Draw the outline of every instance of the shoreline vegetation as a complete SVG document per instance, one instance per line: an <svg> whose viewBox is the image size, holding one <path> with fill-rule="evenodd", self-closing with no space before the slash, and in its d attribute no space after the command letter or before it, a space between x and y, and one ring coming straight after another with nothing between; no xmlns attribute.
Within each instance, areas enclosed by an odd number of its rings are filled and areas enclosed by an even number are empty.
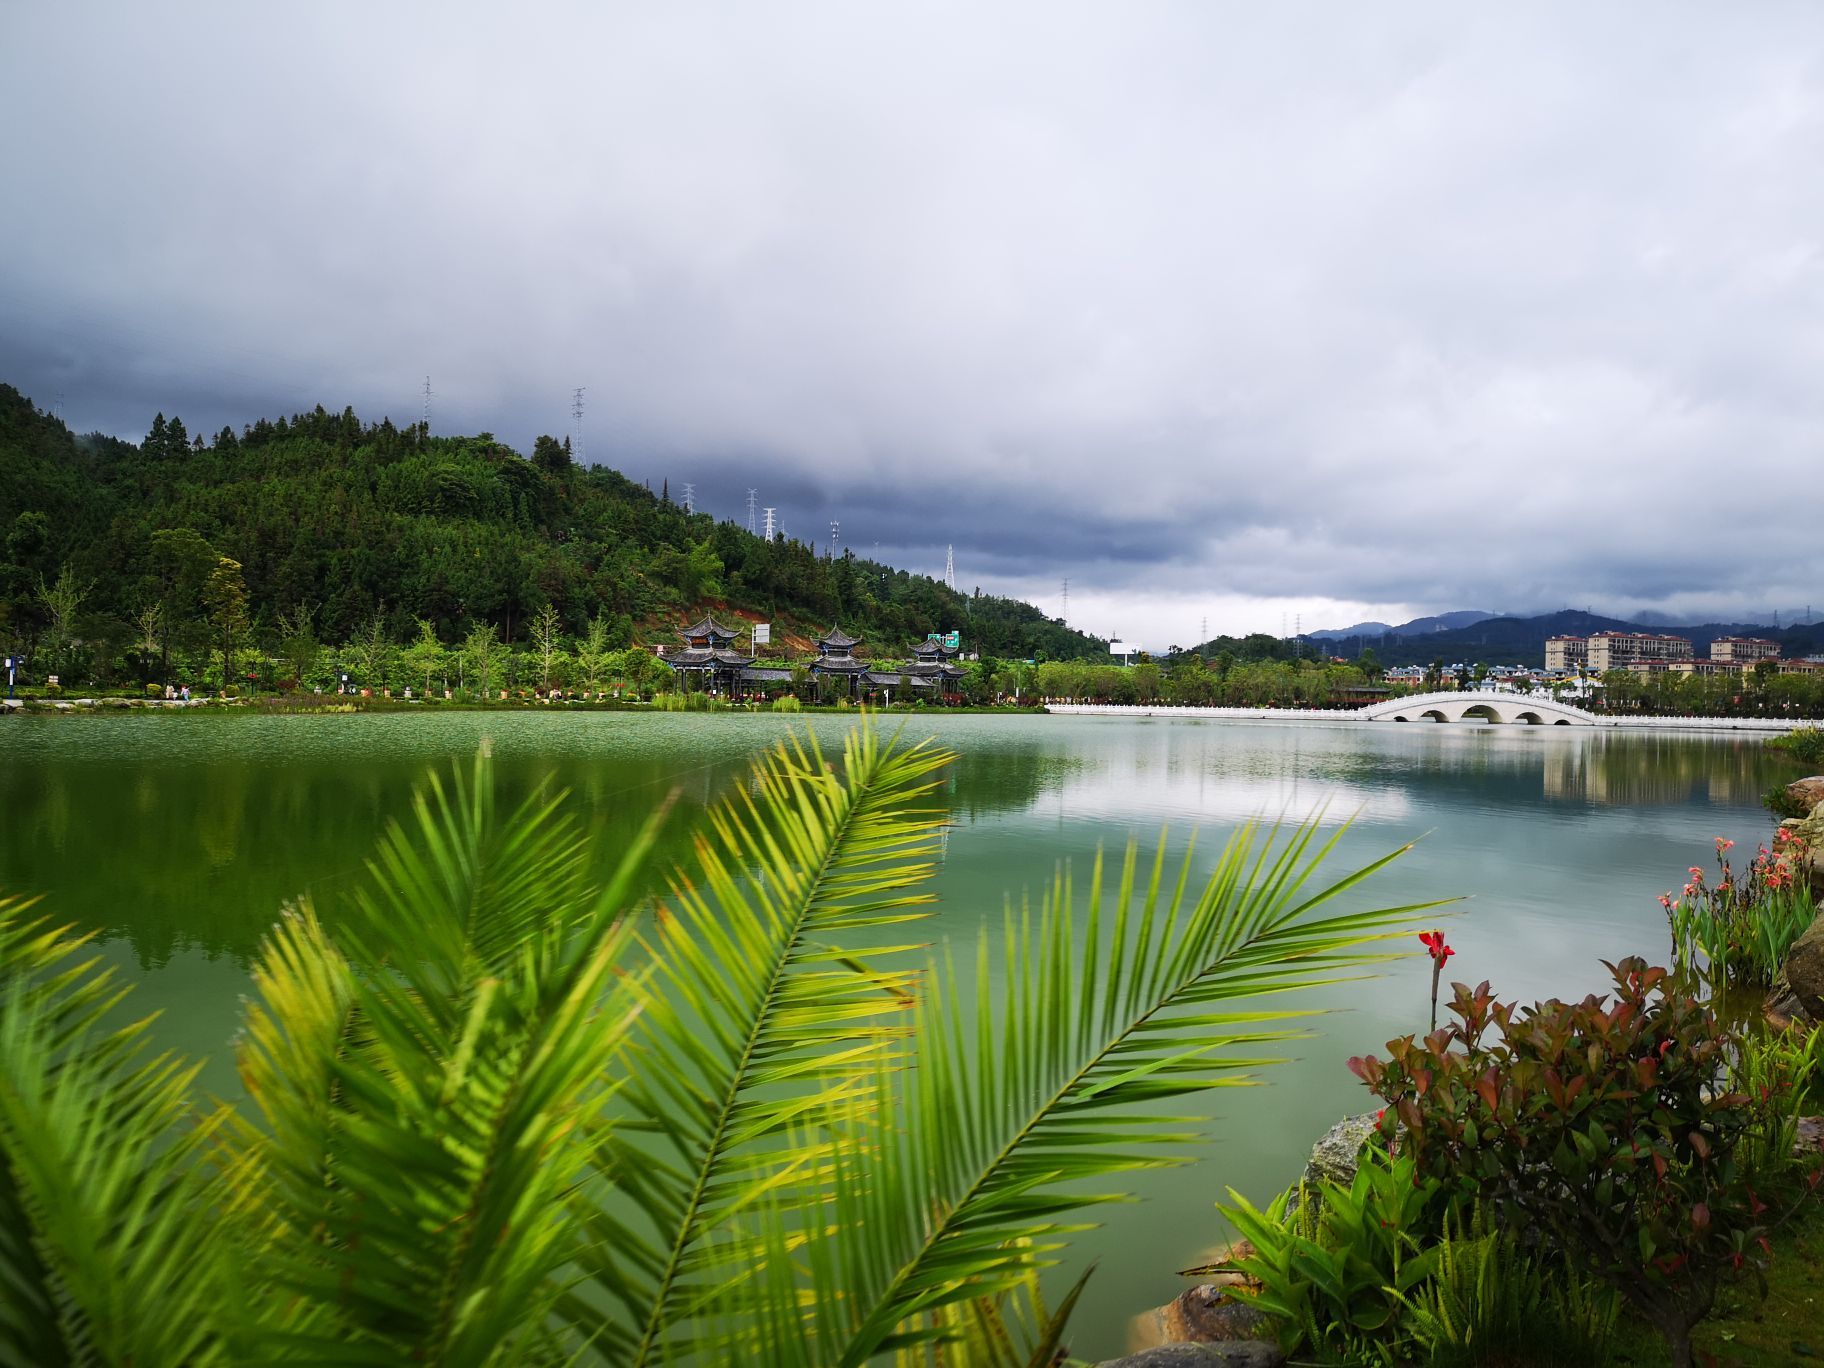
<svg viewBox="0 0 1824 1368"><path fill-rule="evenodd" d="M107 695L76 698L29 697L12 700L16 706L0 706L0 716L151 715L157 716L238 715L424 715L428 713L537 712L569 713L706 713L740 715L833 716L855 719L865 715L1045 715L1045 707L1037 704L961 705L938 707L916 704L860 707L848 704L805 704L782 708L774 701L731 702L701 695L660 695L651 700L627 699L536 698L482 699L367 698L329 695L273 695L250 698L210 696L171 700Z"/></svg>

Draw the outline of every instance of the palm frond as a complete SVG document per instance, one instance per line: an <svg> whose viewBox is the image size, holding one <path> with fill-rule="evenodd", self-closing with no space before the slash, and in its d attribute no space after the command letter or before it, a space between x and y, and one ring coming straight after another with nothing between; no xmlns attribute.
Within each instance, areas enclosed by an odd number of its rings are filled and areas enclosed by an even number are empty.
<svg viewBox="0 0 1824 1368"><path fill-rule="evenodd" d="M152 1055L143 1041L148 1019L111 1025L109 1016L126 992L87 947L89 938L24 917L28 904L9 898L0 902L0 1363L42 1365L82 1362L211 1363L222 1358L219 1259L205 1220L212 1178L189 1161L202 1132L179 1128L192 1117L187 1097L197 1069L167 1054Z"/></svg>
<svg viewBox="0 0 1824 1368"><path fill-rule="evenodd" d="M346 1364L424 1361L449 1365L548 1361L560 1355L547 1314L563 1295L579 1234L569 1203L589 1170L613 1060L638 1005L618 977L632 934L620 915L651 845L656 820L629 847L607 889L586 885L582 837L550 796L536 795L503 823L494 817L492 766L484 756L468 781L430 784L416 802L414 828L389 830L341 944L355 947L346 958L327 938L307 905L288 918L266 943L241 1053L242 1070L265 1125L236 1137L247 1151L230 1171L264 1182L273 1224L288 1236L272 1241L266 1274L279 1291L260 1307L259 1337L294 1361Z"/></svg>
<svg viewBox="0 0 1824 1368"><path fill-rule="evenodd" d="M925 801L950 754L927 743L901 749L865 727L847 737L839 776L814 742L784 744L755 766L752 784L714 811L696 843L695 872L674 877L671 900L641 944L653 967L628 1055L623 1105L632 1118L604 1151L609 1191L586 1213L595 1234L589 1268L614 1310L592 1326L597 1348L610 1358L642 1364L690 1345L691 1321L725 1285L733 1255L710 1238L756 1204L779 1199L780 1189L815 1178L827 1160L824 1140L804 1141L800 1123L872 1081L905 1032L891 1019L914 1001L915 975L880 965L908 947L858 947L859 936L917 917L945 814Z"/></svg>
<svg viewBox="0 0 1824 1368"><path fill-rule="evenodd" d="M967 1019L959 991L935 992L916 1009L918 1069L883 1079L877 1108L836 1121L848 1140L836 1149L830 1196L805 1241L812 1362L860 1365L880 1353L942 1339L945 1309L1009 1293L1047 1265L1096 1205L1128 1199L1118 1186L1086 1190L1138 1171L1184 1162L1191 1121L1158 1108L1186 1095L1244 1082L1272 1057L1258 1052L1288 1038L1298 1010L1253 1004L1255 997L1341 981L1392 955L1379 947L1429 904L1322 915L1323 906L1407 849L1319 888L1313 882L1342 831L1317 848L1315 819L1284 834L1245 829L1229 841L1201 893L1189 895L1190 851L1167 889L1165 845L1143 873L1130 845L1111 901L1103 897L1104 867L1098 857L1080 923L1070 876L1061 871L1039 911L1009 910L997 938L985 930L977 943L975 1017ZM960 982L952 964L941 980Z"/></svg>

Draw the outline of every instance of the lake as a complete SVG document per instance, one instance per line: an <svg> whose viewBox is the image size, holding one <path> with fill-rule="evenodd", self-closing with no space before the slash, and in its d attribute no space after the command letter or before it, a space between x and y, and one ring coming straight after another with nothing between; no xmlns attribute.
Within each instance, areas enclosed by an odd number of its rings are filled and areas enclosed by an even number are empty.
<svg viewBox="0 0 1824 1368"><path fill-rule="evenodd" d="M1009 897L1041 890L1060 858L1086 864L1098 848L1198 833L1200 860L1212 862L1226 832L1246 818L1326 810L1327 825L1349 820L1338 871L1416 839L1416 849L1363 888L1354 906L1464 895L1449 924L1457 978L1489 978L1505 997L1580 996L1606 984L1600 961L1638 952L1663 960L1668 934L1656 894L1675 888L1723 835L1750 849L1771 830L1758 796L1788 770L1754 738L1471 725L1242 723L1113 718L980 715L913 717L908 735L935 735L961 755L944 783L955 826L946 838L932 938L969 935ZM227 1096L239 1091L228 1054L252 954L284 901L308 891L324 906L354 883L384 821L401 814L426 767L469 758L490 739L507 802L548 778L568 790L607 860L653 801L676 788L684 818L737 784L753 754L794 726L813 729L837 752L846 721L826 716L516 712L302 717L158 716L13 719L0 725L0 891L43 894L50 914L100 931L104 950L140 982L136 1005L166 1008L161 1041L210 1060L205 1082ZM1174 1296L1185 1283L1173 1275L1224 1238L1213 1204L1232 1185L1259 1203L1298 1175L1310 1143L1337 1118L1372 1103L1342 1061L1426 1024L1429 966L1419 958L1311 1000L1333 1009L1258 1088L1225 1090L1201 1106L1210 1139L1195 1166L1136 1180L1137 1205L1114 1209L1076 1248L1101 1264L1075 1317L1074 1352L1094 1359L1125 1348L1127 1318Z"/></svg>

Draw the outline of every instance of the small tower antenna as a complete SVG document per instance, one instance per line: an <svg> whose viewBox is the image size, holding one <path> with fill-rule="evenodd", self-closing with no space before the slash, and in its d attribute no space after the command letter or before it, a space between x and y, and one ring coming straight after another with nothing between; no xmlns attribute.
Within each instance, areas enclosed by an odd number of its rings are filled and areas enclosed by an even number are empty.
<svg viewBox="0 0 1824 1368"><path fill-rule="evenodd" d="M428 436L428 431L431 418L431 403L434 393L431 382L431 377L426 375L422 389L423 401L423 416L422 420Z"/></svg>
<svg viewBox="0 0 1824 1368"><path fill-rule="evenodd" d="M1208 656L1208 644L1209 638L1207 613L1200 621L1200 653L1203 660L1207 664Z"/></svg>
<svg viewBox="0 0 1824 1368"><path fill-rule="evenodd" d="M574 431L574 449L573 458L579 465L584 463L583 417L584 413L584 395L586 387L579 386L573 388L572 412Z"/></svg>
<svg viewBox="0 0 1824 1368"><path fill-rule="evenodd" d="M945 573L945 582L948 588L954 592L956 587L954 560L954 544L947 546Z"/></svg>
<svg viewBox="0 0 1824 1368"><path fill-rule="evenodd" d="M836 557L840 541L840 520L832 519L830 526L830 558L833 562Z"/></svg>
<svg viewBox="0 0 1824 1368"><path fill-rule="evenodd" d="M1069 590L1070 582L1068 578L1063 578L1061 589L1061 606L1060 621L1067 624L1069 607Z"/></svg>

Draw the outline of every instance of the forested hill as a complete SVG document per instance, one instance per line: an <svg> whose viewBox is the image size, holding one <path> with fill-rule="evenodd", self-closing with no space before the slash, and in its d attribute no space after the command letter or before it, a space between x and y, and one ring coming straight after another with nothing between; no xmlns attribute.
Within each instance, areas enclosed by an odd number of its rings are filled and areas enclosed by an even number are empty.
<svg viewBox="0 0 1824 1368"><path fill-rule="evenodd" d="M524 638L527 622L549 602L570 634L605 613L619 642L674 640L668 628L704 608L774 622L778 633L812 634L837 621L886 654L936 631L960 631L968 649L999 656L1062 659L1106 655L1106 643L1066 628L1028 603L990 595L957 593L938 581L845 554L833 560L797 540L765 541L734 524L685 509L609 468L574 466L567 443L540 437L529 460L486 434L433 438L420 426L366 425L351 411L317 411L203 436L161 416L139 446L98 435L78 437L9 386L0 385L0 641L29 645L49 621L42 591L68 568L83 596L78 625L99 649L126 649L135 616L161 605L173 636L202 618L205 581L221 556L240 562L254 638L306 609L321 640L350 640L380 617L389 636L404 641L422 618L450 643L478 624L492 624L508 642Z"/></svg>

